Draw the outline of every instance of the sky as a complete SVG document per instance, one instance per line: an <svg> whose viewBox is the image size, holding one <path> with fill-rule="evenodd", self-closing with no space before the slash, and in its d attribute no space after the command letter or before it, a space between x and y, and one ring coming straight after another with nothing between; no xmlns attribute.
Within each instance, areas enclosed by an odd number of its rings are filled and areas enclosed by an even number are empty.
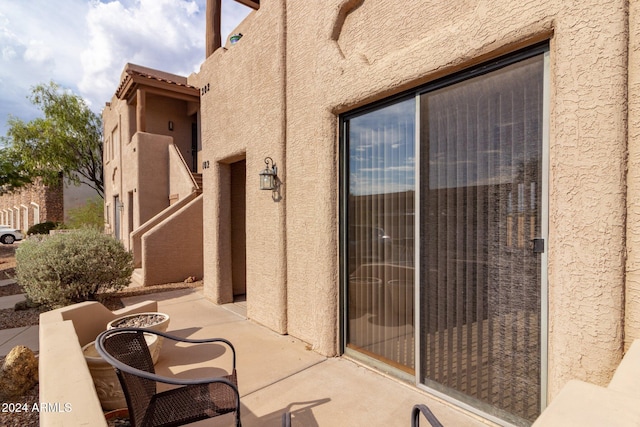
<svg viewBox="0 0 640 427"><path fill-rule="evenodd" d="M121 73L127 62L185 76L197 71L205 56L205 20L206 0L0 0L0 136L6 135L7 121L10 115L27 121L43 115L28 99L32 86L53 81L83 97L92 110L98 114L113 95L118 86ZM232 0L222 0L222 34L223 46L226 39L251 10Z"/></svg>

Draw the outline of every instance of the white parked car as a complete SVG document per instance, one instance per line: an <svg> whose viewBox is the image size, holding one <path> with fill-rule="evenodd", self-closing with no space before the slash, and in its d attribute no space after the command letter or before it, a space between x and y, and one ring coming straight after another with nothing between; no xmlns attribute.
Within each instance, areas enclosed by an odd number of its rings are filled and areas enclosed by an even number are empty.
<svg viewBox="0 0 640 427"><path fill-rule="evenodd" d="M7 225L0 225L0 242L3 244L11 244L16 241L21 241L24 237L20 230L19 230Z"/></svg>

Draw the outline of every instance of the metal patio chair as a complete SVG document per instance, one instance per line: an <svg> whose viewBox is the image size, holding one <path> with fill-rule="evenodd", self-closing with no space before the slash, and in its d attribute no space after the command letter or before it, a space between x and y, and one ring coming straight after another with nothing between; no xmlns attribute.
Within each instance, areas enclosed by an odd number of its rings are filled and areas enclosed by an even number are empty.
<svg viewBox="0 0 640 427"><path fill-rule="evenodd" d="M432 427L444 427L440 422L426 405L422 404L417 404L412 408L411 423L412 427L419 427L420 414L424 415L424 416Z"/></svg>
<svg viewBox="0 0 640 427"><path fill-rule="evenodd" d="M235 426L240 427L240 400L237 385L235 349L230 342L222 338L202 339L186 339L160 332L142 328L117 328L102 332L96 339L95 345L98 352L106 361L114 367L123 389L129 411L130 420L132 427L178 426L229 413L235 413ZM230 374L220 377L196 379L182 379L162 376L155 374L154 366L144 337L144 333L151 333L170 340L194 344L213 343L224 343L231 349L233 357L233 366ZM157 382L181 386L167 391L157 392Z"/></svg>

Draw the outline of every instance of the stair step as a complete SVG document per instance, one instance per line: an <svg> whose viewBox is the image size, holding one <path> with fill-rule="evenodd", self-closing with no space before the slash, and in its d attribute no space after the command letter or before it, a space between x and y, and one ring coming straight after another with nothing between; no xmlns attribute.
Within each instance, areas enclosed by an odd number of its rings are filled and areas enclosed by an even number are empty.
<svg viewBox="0 0 640 427"><path fill-rule="evenodd" d="M141 268L135 268L133 273L131 277L131 285L134 286L143 286L143 269Z"/></svg>
<svg viewBox="0 0 640 427"><path fill-rule="evenodd" d="M637 399L633 396L603 387L575 380L570 380L553 400L547 408L535 422L532 427L569 427L626 426L635 426L640 425L640 409Z"/></svg>
<svg viewBox="0 0 640 427"><path fill-rule="evenodd" d="M197 173L193 173L192 175L198 187L199 192L203 191L202 190L203 184L202 186L203 181L202 174Z"/></svg>
<svg viewBox="0 0 640 427"><path fill-rule="evenodd" d="M625 393L636 398L640 398L640 340L635 340L623 358L616 370L608 386L610 389Z"/></svg>

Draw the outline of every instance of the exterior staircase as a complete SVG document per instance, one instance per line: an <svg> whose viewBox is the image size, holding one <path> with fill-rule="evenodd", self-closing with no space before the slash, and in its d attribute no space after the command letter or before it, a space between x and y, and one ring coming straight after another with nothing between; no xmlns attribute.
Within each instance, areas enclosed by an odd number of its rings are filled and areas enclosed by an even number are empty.
<svg viewBox="0 0 640 427"><path fill-rule="evenodd" d="M143 286L144 283L143 274L142 268L135 268L131 278L131 285L134 286Z"/></svg>
<svg viewBox="0 0 640 427"><path fill-rule="evenodd" d="M200 173L192 173L193 178L197 186L196 192L199 194L203 193L202 192L202 174Z"/></svg>
<svg viewBox="0 0 640 427"><path fill-rule="evenodd" d="M202 188L203 174L192 173L179 150L171 143L168 147L169 158L168 173L173 185L169 187L169 197L167 206L130 233L130 246L133 253L135 269L131 279L132 285L146 286L155 284L181 281L188 277L202 278L203 274L202 257L202 205L203 201Z"/></svg>

